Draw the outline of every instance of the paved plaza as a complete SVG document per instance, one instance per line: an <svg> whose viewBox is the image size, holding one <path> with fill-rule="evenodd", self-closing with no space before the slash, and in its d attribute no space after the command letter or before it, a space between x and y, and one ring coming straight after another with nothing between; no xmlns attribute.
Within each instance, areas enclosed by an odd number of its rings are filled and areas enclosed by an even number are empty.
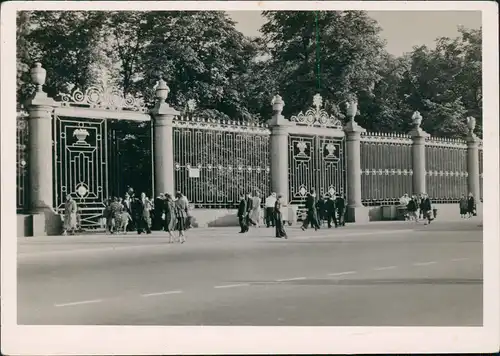
<svg viewBox="0 0 500 356"><path fill-rule="evenodd" d="M477 220L451 222L436 222L428 226L405 223L373 223L369 225L301 232L298 227L289 228L289 240L274 239L272 229L252 229L247 235L238 234L236 228L200 229L190 230L186 244L168 245L168 239L158 233L148 236L84 236L20 238L18 245L18 324L101 325L186 325L327 326L482 326L482 231Z"/></svg>

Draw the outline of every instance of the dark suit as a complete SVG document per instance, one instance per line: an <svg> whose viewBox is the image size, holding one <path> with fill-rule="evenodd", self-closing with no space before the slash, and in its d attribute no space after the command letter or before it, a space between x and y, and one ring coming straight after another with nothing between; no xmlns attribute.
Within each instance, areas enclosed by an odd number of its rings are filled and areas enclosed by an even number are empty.
<svg viewBox="0 0 500 356"><path fill-rule="evenodd" d="M317 207L317 200L313 195L309 194L306 199L306 203L307 215L306 219L304 221L302 228L305 229L308 227L309 223L313 226L316 230L320 228L318 221L317 210L316 205Z"/></svg>
<svg viewBox="0 0 500 356"><path fill-rule="evenodd" d="M247 207L246 209L247 213L246 217L247 221L247 229L249 225L254 225L255 227L256 223L250 218L250 212L253 208L253 201L251 197L247 197L246 200Z"/></svg>
<svg viewBox="0 0 500 356"><path fill-rule="evenodd" d="M336 214L336 209L335 200L331 198L327 200L325 204L326 206L327 220L329 229L331 225L333 219L334 224L337 228L338 222Z"/></svg>
<svg viewBox="0 0 500 356"><path fill-rule="evenodd" d="M423 214L423 218L428 220L429 224L433 219L432 218L431 212L432 214L432 205L430 199L427 197L423 199L420 204L420 210Z"/></svg>
<svg viewBox="0 0 500 356"><path fill-rule="evenodd" d="M248 224L247 220L248 212L247 206L248 208L247 199L245 198L241 200L240 201L237 214L238 218L241 231L239 232L243 233L248 231Z"/></svg>
<svg viewBox="0 0 500 356"><path fill-rule="evenodd" d="M472 215L474 212L476 208L476 205L474 197L469 197L467 200L467 212Z"/></svg>
<svg viewBox="0 0 500 356"><path fill-rule="evenodd" d="M336 210L337 214L338 224L342 226L345 226L345 201L343 197L339 196L340 197L337 197L335 202Z"/></svg>
<svg viewBox="0 0 500 356"><path fill-rule="evenodd" d="M161 230L162 228L163 222L161 218L164 210L165 199L158 197L154 200L154 205L153 226L153 230Z"/></svg>

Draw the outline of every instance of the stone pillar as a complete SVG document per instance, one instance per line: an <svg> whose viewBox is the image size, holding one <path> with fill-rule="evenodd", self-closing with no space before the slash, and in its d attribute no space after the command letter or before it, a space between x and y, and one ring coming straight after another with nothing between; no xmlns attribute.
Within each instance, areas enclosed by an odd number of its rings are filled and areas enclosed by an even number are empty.
<svg viewBox="0 0 500 356"><path fill-rule="evenodd" d="M46 70L37 62L31 72L32 81L37 85L37 89L32 98L27 101L26 106L29 113L28 123L29 129L28 158L29 190L29 209L32 214L38 214L52 209L53 201L53 156L52 133L52 115L54 108L59 105L42 90L45 83Z"/></svg>
<svg viewBox="0 0 500 356"><path fill-rule="evenodd" d="M417 110L412 117L414 127L410 133L413 142L412 145L412 172L413 170L412 180L413 194L417 194L426 193L426 166L425 143L426 140L430 135L423 130L420 126L423 118Z"/></svg>
<svg viewBox="0 0 500 356"><path fill-rule="evenodd" d="M279 95L277 95L272 99L273 111L273 116L268 122L271 131L270 142L270 164L271 186L271 191L283 196L283 200L288 203L290 198L288 193L289 189L288 162L288 135L289 137L288 127L295 125L281 115L285 103Z"/></svg>
<svg viewBox="0 0 500 356"><path fill-rule="evenodd" d="M347 201L346 222L352 222L363 223L369 221L369 213L362 203L361 186L361 169L360 148L361 134L367 131L357 124L354 119L357 113L357 101L351 101L348 105L348 115L350 116L350 120L343 129L346 135L346 150L347 188Z"/></svg>
<svg viewBox="0 0 500 356"><path fill-rule="evenodd" d="M180 113L170 106L165 101L167 98L170 90L165 81L160 79L156 91L156 95L157 101L155 106L152 111L154 128L154 164L155 180L154 184L156 196L160 193L168 193L175 194L174 169L173 144L173 118Z"/></svg>
<svg viewBox="0 0 500 356"><path fill-rule="evenodd" d="M467 137L467 156L468 186L468 193L472 193L477 203L480 203L480 185L479 162L479 145L481 141L474 133L475 125L475 118L470 117L467 118L467 122L469 130Z"/></svg>

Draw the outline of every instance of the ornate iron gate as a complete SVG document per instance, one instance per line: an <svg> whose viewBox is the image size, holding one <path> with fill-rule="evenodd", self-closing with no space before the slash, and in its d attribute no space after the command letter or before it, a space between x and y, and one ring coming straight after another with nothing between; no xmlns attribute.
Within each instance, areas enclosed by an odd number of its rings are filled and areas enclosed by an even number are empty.
<svg viewBox="0 0 500 356"><path fill-rule="evenodd" d="M105 200L109 195L108 174L108 140L107 119L97 120L54 116L54 129L53 133L54 141L54 197L55 201L54 206L59 213L63 213L66 196L68 193L76 200L81 218L82 226L98 227Z"/></svg>
<svg viewBox="0 0 500 356"><path fill-rule="evenodd" d="M300 204L304 202L307 193L311 188L315 188L317 195L321 196L327 193L346 193L346 188L345 183L346 179L345 174L345 142L344 138L339 138L315 136L307 136L289 135L289 176L290 180L289 189L289 196L292 204Z"/></svg>
<svg viewBox="0 0 500 356"><path fill-rule="evenodd" d="M140 192L144 191L149 195L152 189L152 171L150 122L145 125L137 131L142 131L139 135L130 133L125 129L120 127L120 123L110 119L91 119L62 117L55 115L53 128L54 160L54 207L59 213L63 214L66 195L70 194L76 201L81 219L81 226L85 228L100 228L99 221L107 199L114 196L122 196L129 186Z"/></svg>

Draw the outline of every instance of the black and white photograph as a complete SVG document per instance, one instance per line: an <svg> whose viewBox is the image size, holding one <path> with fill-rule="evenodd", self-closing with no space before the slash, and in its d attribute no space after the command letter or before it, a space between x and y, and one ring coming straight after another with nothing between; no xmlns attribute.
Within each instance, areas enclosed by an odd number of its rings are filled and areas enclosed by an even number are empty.
<svg viewBox="0 0 500 356"><path fill-rule="evenodd" d="M499 267L498 5L493 2L328 2L223 2L78 2L18 2L2 4L2 354L277 354L427 352L496 352L500 346Z"/></svg>

